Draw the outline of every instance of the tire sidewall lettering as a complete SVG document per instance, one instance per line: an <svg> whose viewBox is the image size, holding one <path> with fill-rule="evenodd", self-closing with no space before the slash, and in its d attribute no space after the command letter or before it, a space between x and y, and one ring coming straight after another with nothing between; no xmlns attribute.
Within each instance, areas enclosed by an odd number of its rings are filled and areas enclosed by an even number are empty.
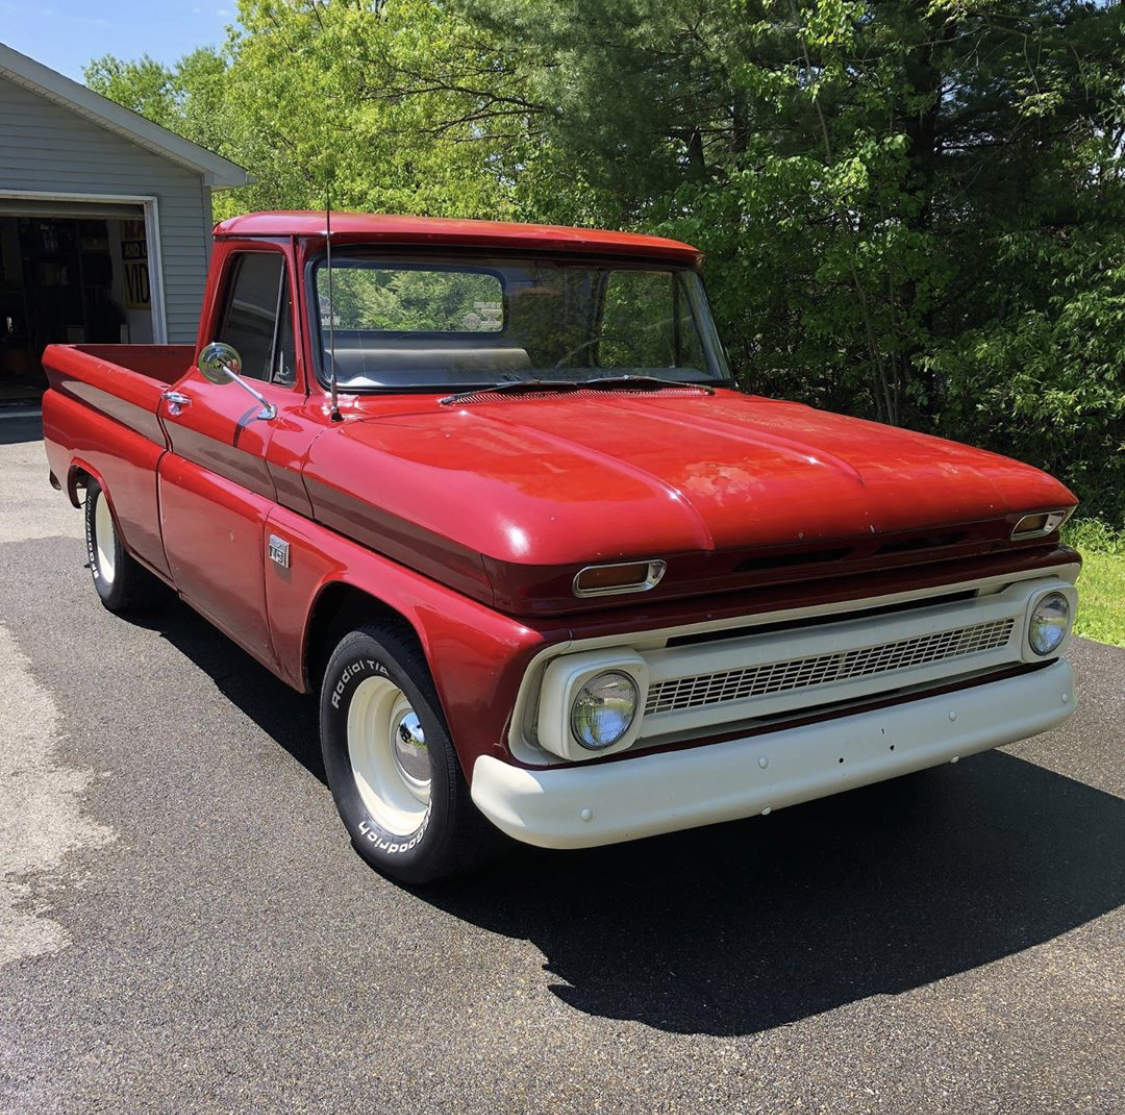
<svg viewBox="0 0 1125 1115"><path fill-rule="evenodd" d="M95 583L101 581L101 572L97 554L95 516L97 502L105 498L103 490L99 486L93 496L87 495L88 506L86 510L86 543L89 566Z"/></svg>
<svg viewBox="0 0 1125 1115"><path fill-rule="evenodd" d="M348 688L351 681L362 674L376 674L390 678L390 673L383 664L372 658L363 658L354 661L345 666L332 692L331 701L333 709L340 710L341 702Z"/></svg>
<svg viewBox="0 0 1125 1115"><path fill-rule="evenodd" d="M402 689L404 680L393 665L389 666L369 652L348 656L335 671L335 678L328 691L325 709L332 724L331 732L337 741L334 760L339 780L349 784L342 801L338 795L337 803L356 845L375 860L395 861L405 865L420 855L425 855L434 820L434 801L429 801L417 830L402 836L384 829L367 810L354 786L350 765L346 758L346 728L350 701L360 683L371 677L386 677ZM330 757L326 754L326 768Z"/></svg>
<svg viewBox="0 0 1125 1115"><path fill-rule="evenodd" d="M379 851L393 855L412 851L424 838L430 821L430 807L427 806L426 812L418 829L406 840L387 840L372 823L365 819L361 820L357 827L360 834L366 841Z"/></svg>
<svg viewBox="0 0 1125 1115"><path fill-rule="evenodd" d="M112 527L113 533L111 538L102 540L107 548L112 548L119 561L119 575L112 584L105 580L99 561L96 513L100 501L106 499L105 490L92 478L88 485L85 506L85 537L89 567L96 592L104 602L118 601L122 598L128 574L125 568L125 555L116 534L116 527Z"/></svg>

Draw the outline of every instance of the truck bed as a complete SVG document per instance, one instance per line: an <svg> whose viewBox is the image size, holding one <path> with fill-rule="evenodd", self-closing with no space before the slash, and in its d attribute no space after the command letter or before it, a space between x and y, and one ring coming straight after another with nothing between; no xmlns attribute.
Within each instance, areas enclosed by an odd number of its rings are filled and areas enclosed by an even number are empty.
<svg viewBox="0 0 1125 1115"><path fill-rule="evenodd" d="M191 364L194 356L194 345L116 344L82 344L58 347L85 354L105 364L110 364L122 369L139 374L167 385L177 381Z"/></svg>
<svg viewBox="0 0 1125 1115"><path fill-rule="evenodd" d="M157 414L162 393L193 365L194 345L105 345L51 345L42 356L50 387L43 400L44 435L52 477L77 505L81 474L92 476L111 493L114 518L129 550L146 565L166 578L169 573L159 533L156 466L166 449L166 439Z"/></svg>

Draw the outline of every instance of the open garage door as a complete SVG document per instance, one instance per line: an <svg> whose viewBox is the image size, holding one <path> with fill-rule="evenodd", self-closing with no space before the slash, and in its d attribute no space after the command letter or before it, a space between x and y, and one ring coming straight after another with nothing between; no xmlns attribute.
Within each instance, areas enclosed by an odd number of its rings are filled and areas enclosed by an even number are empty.
<svg viewBox="0 0 1125 1115"><path fill-rule="evenodd" d="M155 338L149 244L151 221L144 202L101 201L29 196L0 198L0 404L37 401L46 386L40 356L50 343L151 343Z"/></svg>

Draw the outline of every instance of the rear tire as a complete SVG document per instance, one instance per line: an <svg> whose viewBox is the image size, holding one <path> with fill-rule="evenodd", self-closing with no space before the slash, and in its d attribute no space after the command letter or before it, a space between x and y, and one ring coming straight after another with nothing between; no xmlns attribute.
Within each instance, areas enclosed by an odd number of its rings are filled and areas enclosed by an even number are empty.
<svg viewBox="0 0 1125 1115"><path fill-rule="evenodd" d="M408 632L390 623L360 627L343 638L329 660L321 687L320 724L323 757L328 782L340 815L359 854L379 872L407 884L426 884L481 864L499 841L499 835L473 804L443 716L423 652Z"/></svg>
<svg viewBox="0 0 1125 1115"><path fill-rule="evenodd" d="M95 588L103 605L111 612L119 613L150 608L157 604L164 590L160 582L131 556L122 544L110 504L99 483L91 477L87 483L84 513L87 551Z"/></svg>

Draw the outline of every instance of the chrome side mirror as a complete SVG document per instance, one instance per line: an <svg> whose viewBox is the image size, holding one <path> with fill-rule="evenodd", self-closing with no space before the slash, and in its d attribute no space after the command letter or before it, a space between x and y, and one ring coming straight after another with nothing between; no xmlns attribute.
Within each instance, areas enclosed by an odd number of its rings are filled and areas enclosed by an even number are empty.
<svg viewBox="0 0 1125 1115"><path fill-rule="evenodd" d="M202 348L197 364L200 373L212 384L236 383L260 403L262 408L256 416L259 420L271 420L277 416L277 408L241 377L242 363L236 348L221 342L212 342Z"/></svg>
<svg viewBox="0 0 1125 1115"><path fill-rule="evenodd" d="M221 342L214 342L205 346L200 353L198 361L199 372L210 382L219 385L232 381L233 377L241 373L242 365L240 355L234 347Z"/></svg>

